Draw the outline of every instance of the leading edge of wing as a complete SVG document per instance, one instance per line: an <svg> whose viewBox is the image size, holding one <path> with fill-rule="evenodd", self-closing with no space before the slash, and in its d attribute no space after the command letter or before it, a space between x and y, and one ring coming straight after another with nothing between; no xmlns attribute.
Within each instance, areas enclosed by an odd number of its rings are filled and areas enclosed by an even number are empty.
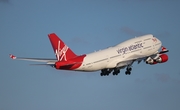
<svg viewBox="0 0 180 110"><path fill-rule="evenodd" d="M41 62L45 62L49 63L52 62L56 62L57 60L57 59L43 58L32 58L18 57L14 56L16 55L9 54L10 58L12 59L21 60L32 61Z"/></svg>

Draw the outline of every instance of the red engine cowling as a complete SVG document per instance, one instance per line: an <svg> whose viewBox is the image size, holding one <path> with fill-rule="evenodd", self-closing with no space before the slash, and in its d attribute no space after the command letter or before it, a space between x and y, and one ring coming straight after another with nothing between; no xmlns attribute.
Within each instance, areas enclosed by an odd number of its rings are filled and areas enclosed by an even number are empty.
<svg viewBox="0 0 180 110"><path fill-rule="evenodd" d="M168 55L166 54L161 54L157 60L156 61L156 62L161 63L167 62L168 60Z"/></svg>

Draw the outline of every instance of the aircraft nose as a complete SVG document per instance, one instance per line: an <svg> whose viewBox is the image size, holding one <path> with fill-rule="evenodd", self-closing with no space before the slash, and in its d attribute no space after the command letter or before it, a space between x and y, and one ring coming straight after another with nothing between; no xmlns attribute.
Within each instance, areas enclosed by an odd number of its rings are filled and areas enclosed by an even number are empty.
<svg viewBox="0 0 180 110"><path fill-rule="evenodd" d="M157 41L156 44L159 44L159 49L162 45L162 42L157 38L156 37Z"/></svg>
<svg viewBox="0 0 180 110"><path fill-rule="evenodd" d="M161 43L161 41L157 38L153 36L154 37L153 40L155 43Z"/></svg>
<svg viewBox="0 0 180 110"><path fill-rule="evenodd" d="M157 38L158 42L158 43L162 44L162 42L158 39Z"/></svg>

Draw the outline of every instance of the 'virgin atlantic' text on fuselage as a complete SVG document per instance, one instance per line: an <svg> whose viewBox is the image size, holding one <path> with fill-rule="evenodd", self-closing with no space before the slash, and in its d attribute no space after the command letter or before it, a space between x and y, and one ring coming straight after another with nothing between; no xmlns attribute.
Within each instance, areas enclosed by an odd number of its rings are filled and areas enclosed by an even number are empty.
<svg viewBox="0 0 180 110"><path fill-rule="evenodd" d="M143 47L142 43L138 43L140 44L130 45L131 46L121 48L117 50L118 54L124 54L128 51L130 51L138 49Z"/></svg>

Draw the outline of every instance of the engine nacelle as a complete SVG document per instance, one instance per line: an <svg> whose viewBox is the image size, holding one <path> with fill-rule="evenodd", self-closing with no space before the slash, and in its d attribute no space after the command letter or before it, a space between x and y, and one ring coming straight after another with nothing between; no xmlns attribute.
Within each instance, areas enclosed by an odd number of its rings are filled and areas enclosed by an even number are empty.
<svg viewBox="0 0 180 110"><path fill-rule="evenodd" d="M166 54L161 54L156 60L157 63L163 63L168 61L168 55Z"/></svg>
<svg viewBox="0 0 180 110"><path fill-rule="evenodd" d="M160 56L156 59L152 59L154 58L148 57L146 60L146 64L154 65L154 64L167 62L168 60L168 55L164 54L160 54L162 55L158 55Z"/></svg>
<svg viewBox="0 0 180 110"><path fill-rule="evenodd" d="M146 64L153 64L154 62L154 60L150 57L149 56L146 60Z"/></svg>

